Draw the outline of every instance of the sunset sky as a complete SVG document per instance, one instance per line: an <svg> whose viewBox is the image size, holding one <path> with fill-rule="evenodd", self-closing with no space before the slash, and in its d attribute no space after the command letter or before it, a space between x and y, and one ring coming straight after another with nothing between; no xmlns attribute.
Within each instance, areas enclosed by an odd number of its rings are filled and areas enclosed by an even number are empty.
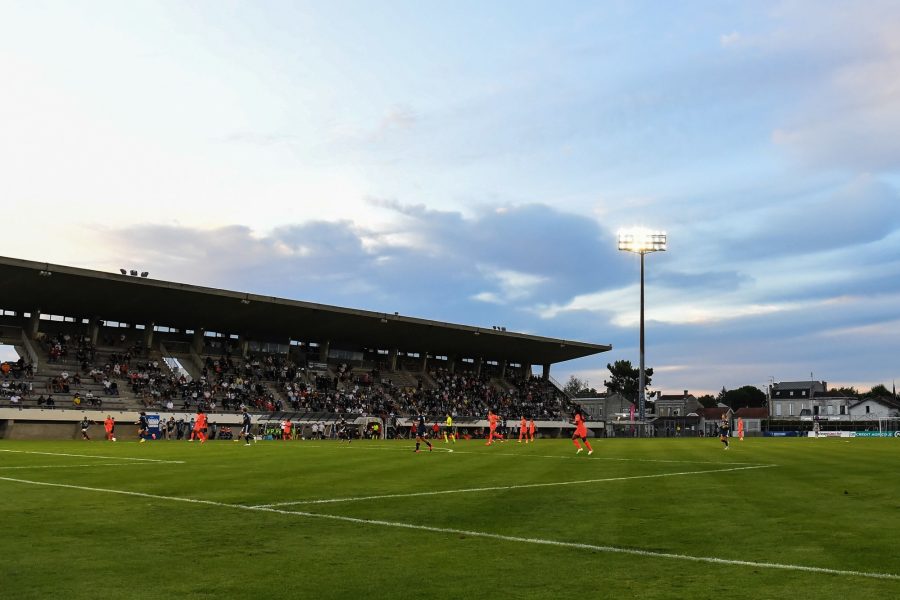
<svg viewBox="0 0 900 600"><path fill-rule="evenodd" d="M557 380L575 374L600 388L610 361L638 359L639 258L616 251L616 230L636 224L668 232L669 250L647 257L647 364L656 370L651 390L705 392L782 380L816 379L865 389L900 377L900 2L397 2L16 2L0 0L0 208L0 255L99 269L139 268L158 278L364 309L613 345L611 353L554 366Z"/></svg>

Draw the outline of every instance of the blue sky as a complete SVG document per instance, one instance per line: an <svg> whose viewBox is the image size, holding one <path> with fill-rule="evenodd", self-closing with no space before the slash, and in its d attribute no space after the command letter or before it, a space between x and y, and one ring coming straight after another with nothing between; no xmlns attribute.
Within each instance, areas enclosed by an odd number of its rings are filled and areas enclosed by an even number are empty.
<svg viewBox="0 0 900 600"><path fill-rule="evenodd" d="M897 378L896 341L900 332L900 6L895 2L645 2L517 2L352 2L0 2L0 132L0 194L5 224L0 254L109 270L135 265L156 277L321 302L614 345L611 353L554 367L560 381L573 373L601 387L607 362L638 359L638 258L617 252L614 235L622 226L641 225L668 231L670 251L647 257L647 364L657 369L653 389L707 391L810 377L865 388Z"/></svg>

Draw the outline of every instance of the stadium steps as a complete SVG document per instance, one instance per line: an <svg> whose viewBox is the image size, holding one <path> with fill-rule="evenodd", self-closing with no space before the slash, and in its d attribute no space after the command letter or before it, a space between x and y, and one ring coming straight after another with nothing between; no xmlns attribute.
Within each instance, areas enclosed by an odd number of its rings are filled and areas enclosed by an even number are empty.
<svg viewBox="0 0 900 600"><path fill-rule="evenodd" d="M390 379L393 385L398 388L418 388L419 379L417 379L416 374L406 371L401 371L391 371L382 375L381 379Z"/></svg>

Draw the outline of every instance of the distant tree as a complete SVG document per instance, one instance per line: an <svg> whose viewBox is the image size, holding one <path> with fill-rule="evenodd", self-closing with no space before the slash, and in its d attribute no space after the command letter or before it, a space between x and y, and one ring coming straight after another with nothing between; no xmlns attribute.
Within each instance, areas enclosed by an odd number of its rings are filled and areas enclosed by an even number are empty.
<svg viewBox="0 0 900 600"><path fill-rule="evenodd" d="M859 394L855 388L851 387L841 387L830 390L829 395L848 397L857 397Z"/></svg>
<svg viewBox="0 0 900 600"><path fill-rule="evenodd" d="M882 384L877 384L879 385L874 386L867 392L861 395L863 396L861 397L868 398L894 397L893 396L892 392L886 388L886 386Z"/></svg>
<svg viewBox="0 0 900 600"><path fill-rule="evenodd" d="M696 398L700 404L706 408L712 408L716 406L717 402L716 397L708 394Z"/></svg>
<svg viewBox="0 0 900 600"><path fill-rule="evenodd" d="M590 387L590 383L587 379L583 380L571 374L570 377L563 389L567 393L572 397L588 398L597 396L599 394L596 389Z"/></svg>
<svg viewBox="0 0 900 600"><path fill-rule="evenodd" d="M746 407L761 407L765 406L767 398L765 392L754 386L747 385L733 390L726 390L723 386L723 390L719 396L718 401L735 410Z"/></svg>
<svg viewBox="0 0 900 600"><path fill-rule="evenodd" d="M630 361L624 360L619 360L612 364L606 364L610 374L610 378L603 382L609 394L619 393L625 398L633 401L637 401L639 397L639 368L633 367ZM653 368L645 368L645 389L650 386L653 373Z"/></svg>

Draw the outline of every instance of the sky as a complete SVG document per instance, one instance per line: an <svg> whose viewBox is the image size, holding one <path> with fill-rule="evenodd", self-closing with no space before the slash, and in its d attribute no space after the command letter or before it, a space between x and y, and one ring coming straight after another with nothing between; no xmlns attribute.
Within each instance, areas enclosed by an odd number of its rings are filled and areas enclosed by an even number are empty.
<svg viewBox="0 0 900 600"><path fill-rule="evenodd" d="M0 255L112 271L124 267L150 271L151 277L343 306L612 345L609 353L556 365L551 372L561 382L574 374L600 390L613 360L638 362L639 257L616 250L617 230L638 225L668 233L668 251L646 256L646 365L654 368L651 391L700 393L810 378L865 389L900 377L897 355L900 322L900 4L894 1L622 2L351 2L345 1L53 2L0 0Z"/></svg>

